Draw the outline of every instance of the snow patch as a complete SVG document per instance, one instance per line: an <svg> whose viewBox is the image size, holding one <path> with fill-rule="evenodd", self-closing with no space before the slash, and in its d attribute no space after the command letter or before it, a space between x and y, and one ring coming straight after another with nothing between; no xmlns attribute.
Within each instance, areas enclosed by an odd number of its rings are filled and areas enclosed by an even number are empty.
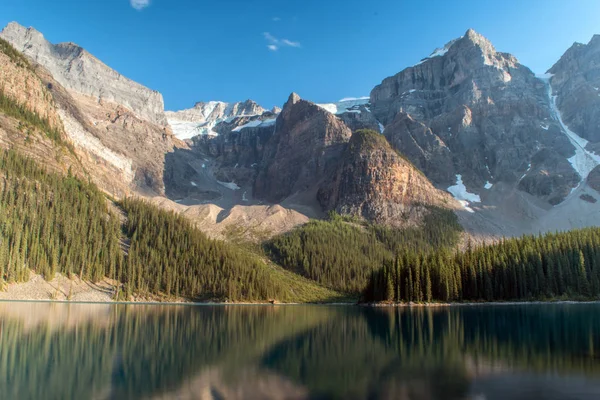
<svg viewBox="0 0 600 400"><path fill-rule="evenodd" d="M548 131L549 129L549 125L542 125L544 124L540 125L541 129Z"/></svg>
<svg viewBox="0 0 600 400"><path fill-rule="evenodd" d="M455 42L463 38L461 37L456 39L455 39L447 43L444 47L435 49L429 56L421 60L421 61L414 65L415 66L422 64L427 61L433 58L440 57L444 56L449 50Z"/></svg>
<svg viewBox="0 0 600 400"><path fill-rule="evenodd" d="M168 122L171 127L174 134L177 138L181 140L192 139L193 137L201 135L218 136L218 133L212 130L216 124L211 124L207 125L203 123L184 121L173 119L167 119Z"/></svg>
<svg viewBox="0 0 600 400"><path fill-rule="evenodd" d="M451 186L447 189L453 196L463 207L467 211L471 213L475 211L469 207L471 203L480 203L481 201L480 196L476 194L470 193L468 191L462 180L462 175L458 174L456 176L456 185Z"/></svg>
<svg viewBox="0 0 600 400"><path fill-rule="evenodd" d="M384 125L382 123L378 122L378 126L381 134L382 133L383 134L385 129Z"/></svg>
<svg viewBox="0 0 600 400"><path fill-rule="evenodd" d="M242 201L246 202L250 201L247 198L247 191L244 191L243 195L242 196Z"/></svg>
<svg viewBox="0 0 600 400"><path fill-rule="evenodd" d="M485 183L484 187L486 190L490 190L493 186L493 184L488 181L486 181L486 185Z"/></svg>
<svg viewBox="0 0 600 400"><path fill-rule="evenodd" d="M345 98L335 103L318 104L316 105L332 114L342 114L348 112L361 113L360 106L364 106L369 104L370 98L366 96L365 97L353 98Z"/></svg>
<svg viewBox="0 0 600 400"><path fill-rule="evenodd" d="M243 129L247 128L272 126L276 124L276 119L268 119L266 120L259 120L251 121L232 130L232 132L239 132Z"/></svg>
<svg viewBox="0 0 600 400"><path fill-rule="evenodd" d="M194 182L192 181L190 182L192 186L197 187L198 185Z"/></svg>
<svg viewBox="0 0 600 400"><path fill-rule="evenodd" d="M233 182L225 182L217 181L219 184L231 190L239 190L241 189L238 185Z"/></svg>

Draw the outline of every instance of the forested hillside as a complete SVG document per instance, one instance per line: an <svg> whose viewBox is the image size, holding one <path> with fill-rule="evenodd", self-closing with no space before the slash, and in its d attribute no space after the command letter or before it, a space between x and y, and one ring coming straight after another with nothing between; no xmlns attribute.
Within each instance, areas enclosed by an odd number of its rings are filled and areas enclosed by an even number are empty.
<svg viewBox="0 0 600 400"><path fill-rule="evenodd" d="M210 239L184 218L171 212L161 210L141 200L126 199L120 203L128 217L124 228L127 236L131 238L131 245L122 276L128 294L153 294L162 293L195 300L206 300L211 299L237 301L267 300L272 299L289 302L298 301L315 301L334 300L340 296L336 293L323 288L301 277L289 273L274 265L268 265L256 255L225 242Z"/></svg>
<svg viewBox="0 0 600 400"><path fill-rule="evenodd" d="M445 250L441 250L428 254L406 251L398 253L393 263L385 265L373 274L363 295L365 301L423 302L438 301L483 301L540 300L556 298L575 299L597 299L600 294L600 228L589 228L569 232L502 240L497 244L455 253Z"/></svg>
<svg viewBox="0 0 600 400"><path fill-rule="evenodd" d="M95 282L107 277L119 281L115 293L115 299L130 299L134 297L169 299L175 297L194 300L266 301L271 299L302 302L334 300L340 298L338 294L262 260L258 256L236 248L227 243L209 239L182 217L158 209L140 200L126 199L120 204L127 215L127 221L123 227L118 217L108 207L108 199L94 184L85 182L71 175L65 176L47 172L30 159L12 150L0 151L0 274L1 282L23 282L29 279L31 270L49 280L59 273ZM121 241L127 242L130 246L126 255L121 248Z"/></svg>
<svg viewBox="0 0 600 400"><path fill-rule="evenodd" d="M393 261L395 253L402 249L425 253L438 248L452 247L456 244L462 229L458 223L455 215L450 211L431 207L422 227L399 229L359 222L332 213L328 221L312 221L290 233L276 238L265 245L266 251L275 262L290 270L335 290L357 295L363 290L372 272Z"/></svg>

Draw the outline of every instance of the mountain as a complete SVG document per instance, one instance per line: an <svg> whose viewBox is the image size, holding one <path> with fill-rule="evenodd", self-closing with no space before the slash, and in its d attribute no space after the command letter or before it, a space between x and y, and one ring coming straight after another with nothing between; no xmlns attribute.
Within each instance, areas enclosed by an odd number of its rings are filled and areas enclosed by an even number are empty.
<svg viewBox="0 0 600 400"><path fill-rule="evenodd" d="M273 136L266 144L254 187L254 196L273 202L281 202L291 195L313 189L331 172L343 151L344 145L350 139L352 132L342 121L327 111L313 103L301 99L297 94L292 93L283 108L277 119Z"/></svg>
<svg viewBox="0 0 600 400"><path fill-rule="evenodd" d="M319 189L318 198L325 210L334 210L343 215L355 215L380 224L403 227L409 224L419 224L431 205L446 208L459 208L458 203L447 193L436 189L422 173L390 146L385 137L374 131L360 130L354 132L342 156L342 160L331 180Z"/></svg>
<svg viewBox="0 0 600 400"><path fill-rule="evenodd" d="M218 101L202 102L197 102L193 108L174 112L170 111L166 112L167 119L176 137L182 140L190 139L197 135L216 134L214 130L215 126L224 121L230 121L237 117L261 116L266 110L252 100L246 100L245 102L227 103Z"/></svg>
<svg viewBox="0 0 600 400"><path fill-rule="evenodd" d="M166 125L162 95L123 76L104 64L85 50L73 43L52 44L45 39L41 33L32 28L27 28L11 22L0 34L0 38L4 39L31 61L31 70L45 88L47 99L68 141L73 145L78 157L83 164L77 168L81 173L85 173L104 190L119 197L132 193L153 194L164 194L163 175L165 156L176 147L185 145L177 140Z"/></svg>
<svg viewBox="0 0 600 400"><path fill-rule="evenodd" d="M393 146L403 153L437 185L447 188L456 183L459 174L470 193L481 194L489 186L501 181L554 204L562 202L579 182L572 167L566 160L576 151L552 116L545 84L510 54L498 52L488 40L470 29L463 37L452 41L416 65L386 79L371 92L371 103L374 114L386 127L384 134Z"/></svg>
<svg viewBox="0 0 600 400"><path fill-rule="evenodd" d="M515 235L532 231L584 226L594 222L580 213L596 209L600 156L596 155L598 62L599 39L595 36L588 45L573 45L545 77L538 77L512 55L498 51L483 35L471 30L374 87L369 97L347 98L334 103L315 104L293 94L282 109L267 110L251 100L236 103L202 102L187 110L165 112L161 94L129 80L74 44L51 44L38 32L11 22L0 35L31 61L31 70L48 99L35 105L55 126L83 164L78 168L105 191L120 197L133 193L154 198L157 205L184 213L201 225L217 210L216 224L232 213L257 222L274 205L296 210L285 218L287 228L332 210L395 226L416 222L430 205L455 210L469 232L479 235ZM6 88L23 101L35 101L20 84ZM17 82L27 75L9 68L1 71L4 80ZM363 129L381 133L382 137L356 133Z"/></svg>
<svg viewBox="0 0 600 400"><path fill-rule="evenodd" d="M164 104L162 96L159 92L151 90L123 76L103 63L84 49L73 43L61 43L55 45L47 41L41 33L32 28L26 28L12 21L0 32L0 37L12 44L12 46L44 67L50 72L56 81L69 90L95 98L99 103L106 101L123 105L141 117L159 125L165 125Z"/></svg>
<svg viewBox="0 0 600 400"><path fill-rule="evenodd" d="M553 92L557 97L556 103L561 112L564 123L580 137L594 143L600 142L600 35L595 35L588 44L575 43L569 48L555 65L548 71Z"/></svg>

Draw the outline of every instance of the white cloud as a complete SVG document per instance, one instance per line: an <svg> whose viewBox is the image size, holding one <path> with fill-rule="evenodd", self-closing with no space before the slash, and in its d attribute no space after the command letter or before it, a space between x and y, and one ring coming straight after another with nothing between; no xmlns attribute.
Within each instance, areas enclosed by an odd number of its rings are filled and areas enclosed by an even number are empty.
<svg viewBox="0 0 600 400"><path fill-rule="evenodd" d="M282 47L288 47L301 48L301 43L297 42L286 39L280 39L274 36L268 32L264 32L263 35L265 39L268 43L267 48L272 51L276 51Z"/></svg>
<svg viewBox="0 0 600 400"><path fill-rule="evenodd" d="M141 10L149 6L150 4L150 0L130 0L130 3L133 8L137 10Z"/></svg>
<svg viewBox="0 0 600 400"><path fill-rule="evenodd" d="M286 39L282 39L281 42L283 45L291 47L297 47L297 48L301 47L301 44L298 42L294 42Z"/></svg>

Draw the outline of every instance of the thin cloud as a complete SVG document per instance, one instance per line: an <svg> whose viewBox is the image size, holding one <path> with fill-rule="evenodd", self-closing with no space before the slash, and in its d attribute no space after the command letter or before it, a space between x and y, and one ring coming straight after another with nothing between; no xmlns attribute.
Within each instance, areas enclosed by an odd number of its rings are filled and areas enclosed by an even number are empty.
<svg viewBox="0 0 600 400"><path fill-rule="evenodd" d="M281 21L281 18L279 17L274 17L273 16L272 21L277 22Z"/></svg>
<svg viewBox="0 0 600 400"><path fill-rule="evenodd" d="M297 48L301 47L301 44L298 42L291 41L286 39L282 39L281 42L283 45L291 47L295 47Z"/></svg>
<svg viewBox="0 0 600 400"><path fill-rule="evenodd" d="M133 8L139 11L144 9L148 7L150 4L150 0L130 0L130 3Z"/></svg>
<svg viewBox="0 0 600 400"><path fill-rule="evenodd" d="M263 35L267 43L267 48L272 51L276 51L283 47L287 47L300 48L301 44L297 42L286 39L280 39L274 36L268 32L264 32Z"/></svg>

